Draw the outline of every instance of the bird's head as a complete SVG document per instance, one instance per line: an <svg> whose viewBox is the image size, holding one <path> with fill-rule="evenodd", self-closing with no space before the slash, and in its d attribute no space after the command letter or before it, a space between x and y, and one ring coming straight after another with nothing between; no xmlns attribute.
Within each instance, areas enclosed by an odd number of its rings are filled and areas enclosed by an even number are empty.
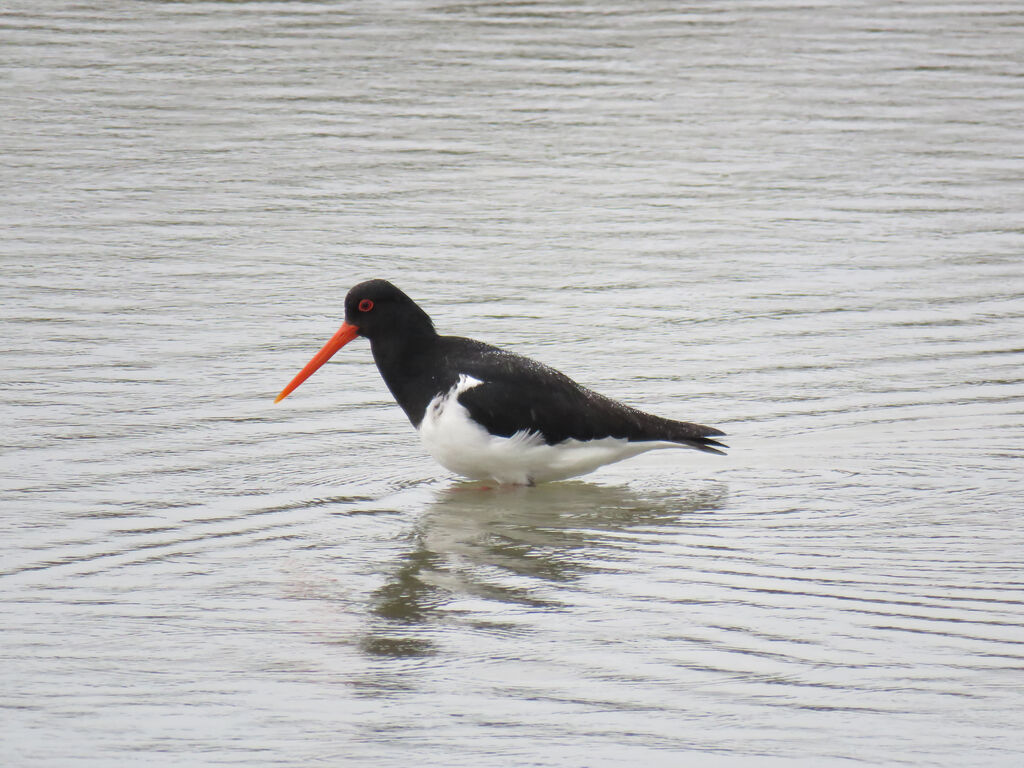
<svg viewBox="0 0 1024 768"><path fill-rule="evenodd" d="M356 327L358 334L372 340L391 335L404 336L421 332L425 329L433 330L433 325L428 315L408 296L390 282L380 279L373 279L354 286L348 293L345 300L345 324Z"/></svg>
<svg viewBox="0 0 1024 768"><path fill-rule="evenodd" d="M275 403L282 400L308 378L344 346L358 336L364 336L371 341L391 339L408 343L424 335L434 335L434 326L428 315L409 297L390 282L380 279L373 279L354 286L348 293L345 300L345 320L338 331L275 399Z"/></svg>

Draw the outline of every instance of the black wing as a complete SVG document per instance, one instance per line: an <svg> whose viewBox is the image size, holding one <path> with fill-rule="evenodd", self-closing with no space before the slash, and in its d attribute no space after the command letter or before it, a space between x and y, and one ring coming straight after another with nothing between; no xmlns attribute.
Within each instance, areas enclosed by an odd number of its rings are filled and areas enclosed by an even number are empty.
<svg viewBox="0 0 1024 768"><path fill-rule="evenodd" d="M466 339L450 339L449 360L461 371L483 382L462 392L458 398L472 418L493 434L507 437L522 431L539 433L548 444L555 444L571 438L583 441L611 437L637 441L669 441L720 455L725 445L711 438L725 434L719 430L699 424L670 420L637 410L583 387L555 369L524 357Z"/></svg>

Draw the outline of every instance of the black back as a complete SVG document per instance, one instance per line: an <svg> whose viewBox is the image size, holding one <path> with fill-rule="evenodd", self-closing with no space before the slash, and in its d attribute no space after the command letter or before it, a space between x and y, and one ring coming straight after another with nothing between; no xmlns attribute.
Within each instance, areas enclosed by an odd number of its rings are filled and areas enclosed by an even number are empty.
<svg viewBox="0 0 1024 768"><path fill-rule="evenodd" d="M702 425L665 419L630 407L585 388L555 369L538 362L471 339L439 336L428 347L419 349L406 358L407 365L393 372L390 365L381 368L382 376L413 424L418 427L430 401L435 395L450 391L462 373L483 382L462 392L457 398L473 419L494 435L509 437L521 431L538 432L548 444L555 444L571 438L582 441L611 437L637 441L670 441L717 453L723 445L708 438L723 435L721 431Z"/></svg>
<svg viewBox="0 0 1024 768"><path fill-rule="evenodd" d="M611 437L637 441L671 441L718 454L726 446L710 438L725 434L705 425L670 420L639 411L579 385L559 371L535 361L471 339L438 335L429 316L409 297L386 280L371 280L353 287L346 298L346 320L357 326L370 341L374 359L386 384L415 427L419 426L433 397L450 392L463 374L483 382L460 393L457 400L468 410L470 417L494 435L509 437L520 432L538 432L549 445L569 439L584 441Z"/></svg>

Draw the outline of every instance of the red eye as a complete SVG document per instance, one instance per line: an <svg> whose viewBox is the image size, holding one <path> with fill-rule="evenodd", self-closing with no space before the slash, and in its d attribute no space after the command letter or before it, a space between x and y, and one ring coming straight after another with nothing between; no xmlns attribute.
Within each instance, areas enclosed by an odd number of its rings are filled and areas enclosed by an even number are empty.
<svg viewBox="0 0 1024 768"><path fill-rule="evenodd" d="M359 312L368 312L372 310L374 306L374 302L368 299L364 299L359 302L358 306Z"/></svg>

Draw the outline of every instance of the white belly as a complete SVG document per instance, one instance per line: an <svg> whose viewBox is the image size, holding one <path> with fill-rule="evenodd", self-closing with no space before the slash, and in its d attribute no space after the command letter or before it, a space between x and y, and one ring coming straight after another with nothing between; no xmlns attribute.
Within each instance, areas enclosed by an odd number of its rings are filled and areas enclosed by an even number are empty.
<svg viewBox="0 0 1024 768"><path fill-rule="evenodd" d="M682 446L667 442L635 442L614 438L586 441L571 439L549 446L538 433L519 432L509 437L493 436L471 419L467 409L456 400L459 393L483 383L464 374L447 394L436 396L428 406L418 429L421 440L432 457L450 471L474 480L493 480L500 483L525 485L569 478L587 473L602 465L622 460L653 449Z"/></svg>

